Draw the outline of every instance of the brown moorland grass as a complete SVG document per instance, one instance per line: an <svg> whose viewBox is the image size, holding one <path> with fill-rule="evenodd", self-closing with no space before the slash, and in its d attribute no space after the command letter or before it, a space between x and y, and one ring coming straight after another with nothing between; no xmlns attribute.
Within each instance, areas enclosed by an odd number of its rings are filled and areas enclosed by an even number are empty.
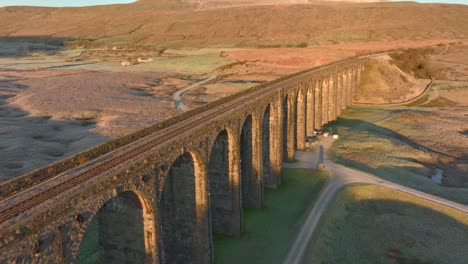
<svg viewBox="0 0 468 264"><path fill-rule="evenodd" d="M429 60L430 55L434 54L434 48L430 47L424 48L415 48L397 51L389 55L392 57L392 62L396 65L402 70L407 73L413 75L418 78L431 78L435 74L434 70L431 66Z"/></svg>
<svg viewBox="0 0 468 264"><path fill-rule="evenodd" d="M361 76L361 81L354 99L358 103L369 103L373 104L386 103L396 103L406 101L416 97L423 92L425 87L429 82L429 80L423 80L415 79L413 75L405 72L400 69L399 66L393 64L392 60L389 56L385 55L371 60Z"/></svg>
<svg viewBox="0 0 468 264"><path fill-rule="evenodd" d="M369 172L381 178L468 205L468 193L465 160L468 141L460 132L466 129L466 116L462 115L467 112L461 108L451 110L427 109L421 110L402 107L394 108L353 108L346 111L331 127L341 133L341 139L331 147L332 158L337 162ZM444 172L443 186L434 183L430 177L434 172L435 167L441 168Z"/></svg>
<svg viewBox="0 0 468 264"><path fill-rule="evenodd" d="M12 37L23 36L49 36L70 38L81 46L134 45L205 46L246 46L255 47L268 45L295 46L293 45L309 46L376 41L435 39L461 39L468 38L468 5L421 4L408 2L386 3L315 3L302 5L246 6L223 8L193 9L183 5L173 4L177 1L158 1L141 1L132 4L73 8L13 7L0 8L0 35Z"/></svg>

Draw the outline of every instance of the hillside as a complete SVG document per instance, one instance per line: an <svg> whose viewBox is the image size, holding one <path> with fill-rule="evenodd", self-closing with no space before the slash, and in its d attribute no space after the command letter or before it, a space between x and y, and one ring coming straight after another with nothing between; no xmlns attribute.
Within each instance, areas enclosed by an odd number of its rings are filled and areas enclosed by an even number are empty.
<svg viewBox="0 0 468 264"><path fill-rule="evenodd" d="M360 4L323 2L299 5L263 5L214 8L200 8L192 2L171 0L155 1L144 0L132 4L73 8L13 7L0 8L0 36L12 37L23 36L47 36L53 38L85 39L88 46L92 43L99 45L105 44L122 45L135 44L139 45L184 46L226 46L293 45L304 42L310 46L375 41L437 39L457 39L468 38L468 5L420 4L410 2L380 3L364 3Z"/></svg>
<svg viewBox="0 0 468 264"><path fill-rule="evenodd" d="M385 55L370 61L368 66L362 75L361 85L360 85L355 98L355 101L359 103L375 103L379 104L384 103L392 103L403 102L414 98L420 94L428 83L428 80L422 80L416 79L411 75L404 72L394 64L389 56Z"/></svg>

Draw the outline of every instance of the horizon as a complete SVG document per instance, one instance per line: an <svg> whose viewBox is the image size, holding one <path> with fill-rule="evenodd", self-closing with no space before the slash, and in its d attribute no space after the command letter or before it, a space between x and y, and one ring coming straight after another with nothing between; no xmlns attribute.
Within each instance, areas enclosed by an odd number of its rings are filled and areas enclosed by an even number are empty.
<svg viewBox="0 0 468 264"><path fill-rule="evenodd" d="M23 6L58 7L80 7L101 5L120 4L127 4L137 2L137 0L83 0L79 1L75 0L39 0L41 1L33 0L0 0L0 7L17 6ZM416 1L411 1L409 2L428 3L454 4L459 4L468 5L468 0L420 0ZM393 1L396 2L403 2L401 1Z"/></svg>
<svg viewBox="0 0 468 264"><path fill-rule="evenodd" d="M135 0L79 0L81 1L73 0L15 0L0 0L0 7L13 6L31 6L54 7L79 7L100 5L121 4L127 4L132 3L137 1Z"/></svg>

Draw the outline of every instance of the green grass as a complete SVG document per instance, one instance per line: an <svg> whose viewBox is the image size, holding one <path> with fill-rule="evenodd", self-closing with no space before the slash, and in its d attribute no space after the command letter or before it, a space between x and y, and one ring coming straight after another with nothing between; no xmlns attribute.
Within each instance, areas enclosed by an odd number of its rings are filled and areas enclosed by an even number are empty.
<svg viewBox="0 0 468 264"><path fill-rule="evenodd" d="M246 48L235 48L219 47L199 48L190 48L186 47L180 49L170 48L166 49L164 54L170 54L186 56L200 55L207 54L211 54L215 53L219 54L223 52L230 51L244 50Z"/></svg>
<svg viewBox="0 0 468 264"><path fill-rule="evenodd" d="M301 263L335 263L384 264L407 263L420 264L424 263L457 264L468 263L468 217L466 213L440 205L397 191L378 186L366 185L355 185L347 187L339 193L330 206L326 214L321 220L316 233L310 243Z"/></svg>
<svg viewBox="0 0 468 264"><path fill-rule="evenodd" d="M280 189L276 190L267 189L265 192L265 208L256 210L244 210L244 225L245 231L240 238L235 238L216 235L214 241L215 263L229 264L230 263L248 263L263 264L282 263L287 253L303 223L319 194L326 181L326 175L306 169L285 169L283 176L283 184Z"/></svg>
<svg viewBox="0 0 468 264"><path fill-rule="evenodd" d="M428 94L426 94L416 100L405 105L410 107L415 106L420 106L425 104L430 101L430 95Z"/></svg>
<svg viewBox="0 0 468 264"><path fill-rule="evenodd" d="M233 61L225 58L220 57L218 53L213 53L209 54L205 54L190 56L174 58L167 58L156 60L152 62L146 63L142 66L162 71L171 71L183 73L194 74L202 74L211 72L217 68L228 64L233 63Z"/></svg>
<svg viewBox="0 0 468 264"><path fill-rule="evenodd" d="M464 204L468 204L468 188L455 188L440 186L426 176L431 175L431 167L437 165L437 156L425 152L410 144L416 144L429 149L425 142L433 143L437 142L437 146L449 146L455 150L456 145L450 145L451 139L449 133L438 133L434 136L425 127L413 127L416 123L404 116L399 115L392 107L387 109L367 108L353 108L344 113L332 126L340 132L340 140L330 148L330 154L335 162L364 171L368 172L380 178ZM406 112L412 111L408 108L400 108ZM426 119L434 115L428 112ZM431 140L424 138L428 136Z"/></svg>
<svg viewBox="0 0 468 264"><path fill-rule="evenodd" d="M82 242L80 246L79 254L77 259L77 263L82 264L100 264L98 248L99 248L99 230L98 219L94 218L88 228L83 238Z"/></svg>

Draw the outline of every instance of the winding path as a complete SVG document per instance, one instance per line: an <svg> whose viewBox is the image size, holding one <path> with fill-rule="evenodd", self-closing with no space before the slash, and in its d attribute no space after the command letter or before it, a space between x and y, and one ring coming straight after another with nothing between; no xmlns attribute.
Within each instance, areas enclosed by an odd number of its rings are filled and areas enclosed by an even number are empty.
<svg viewBox="0 0 468 264"><path fill-rule="evenodd" d="M173 97L173 100L176 104L177 109L182 112L187 112L188 110L186 106L182 101L182 100L181 96L186 92L191 89L195 88L208 82L218 77L215 75L211 75L210 77L204 80L191 85L181 90L180 90L173 94L172 99Z"/></svg>
<svg viewBox="0 0 468 264"><path fill-rule="evenodd" d="M310 212L287 256L283 263L286 264L296 264L300 263L309 242L320 220L321 216L325 213L328 206L339 189L346 185L354 183L365 183L377 185L397 190L403 192L446 206L468 213L468 206L454 202L432 195L404 186L383 180L367 173L337 164L330 160L324 152L329 149L333 142L333 138L325 138L320 141L320 147L312 152L296 152L296 159L300 161L296 163L285 164L284 168L314 168L323 163L330 177L325 187L322 191L313 208Z"/></svg>

